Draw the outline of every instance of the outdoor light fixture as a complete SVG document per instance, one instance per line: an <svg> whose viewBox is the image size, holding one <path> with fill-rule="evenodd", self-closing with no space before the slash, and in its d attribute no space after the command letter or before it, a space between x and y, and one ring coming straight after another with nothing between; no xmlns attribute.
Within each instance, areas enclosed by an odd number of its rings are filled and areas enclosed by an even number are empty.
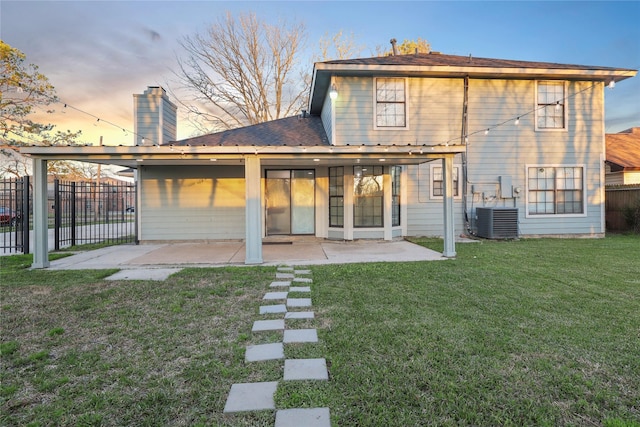
<svg viewBox="0 0 640 427"><path fill-rule="evenodd" d="M517 117L514 123L515 125L519 125L520 119L520 117Z"/></svg>
<svg viewBox="0 0 640 427"><path fill-rule="evenodd" d="M338 96L338 92L336 87L335 84L332 84L331 88L329 93L330 99L335 100Z"/></svg>
<svg viewBox="0 0 640 427"><path fill-rule="evenodd" d="M608 85L609 88L612 89L615 87L615 81L613 80L611 80Z"/></svg>

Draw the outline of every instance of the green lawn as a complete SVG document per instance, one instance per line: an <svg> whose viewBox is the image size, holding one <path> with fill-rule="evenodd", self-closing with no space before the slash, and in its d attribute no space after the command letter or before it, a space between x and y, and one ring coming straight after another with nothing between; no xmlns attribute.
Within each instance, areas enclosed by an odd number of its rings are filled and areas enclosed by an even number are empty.
<svg viewBox="0 0 640 427"><path fill-rule="evenodd" d="M326 357L330 375L329 382L280 382L276 396L277 408L329 406L334 426L513 425L640 426L640 237L614 236L603 239L570 240L550 239L458 244L456 261L384 263L313 267L312 295L316 319L296 325L318 328L320 343L285 346L288 358ZM25 270L29 257L1 257L1 328L0 425L273 425L274 413L223 415L222 410L232 383L281 380L283 361L244 364L245 345L279 340L279 333L253 335L250 329L276 269L263 267L185 270L163 282L104 282L109 270L66 272ZM428 238L419 243L438 249L443 243Z"/></svg>

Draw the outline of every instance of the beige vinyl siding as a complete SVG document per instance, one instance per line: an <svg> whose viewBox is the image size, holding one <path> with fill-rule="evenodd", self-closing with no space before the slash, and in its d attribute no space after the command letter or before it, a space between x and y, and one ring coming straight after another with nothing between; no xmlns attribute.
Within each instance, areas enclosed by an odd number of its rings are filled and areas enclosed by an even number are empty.
<svg viewBox="0 0 640 427"><path fill-rule="evenodd" d="M245 191L244 168L232 166L173 166L151 167L147 166L142 170L141 193L141 241L167 240L243 239L245 232Z"/></svg>
<svg viewBox="0 0 640 427"><path fill-rule="evenodd" d="M407 129L392 128L388 129L374 129L374 107L373 78L349 77L336 78L340 93L334 104L336 111L336 121L335 125L336 145L377 145L438 144L460 135L462 110L463 88L463 79L435 78L409 78L407 96Z"/></svg>
<svg viewBox="0 0 640 427"><path fill-rule="evenodd" d="M443 236L444 229L443 216L443 201L430 199L430 165L435 164L441 167L442 163L441 159L435 161L407 167L407 198L406 205L408 221L407 228L407 235L412 236ZM463 205L460 198L456 198L454 202L455 231L457 236L464 231L463 210ZM457 157L454 162L459 164L459 160Z"/></svg>
<svg viewBox="0 0 640 427"><path fill-rule="evenodd" d="M601 157L604 145L602 84L589 82L569 82L567 86L567 125L564 131L536 131L534 126L535 114L535 80L485 80L471 79L469 83L468 133L476 133L468 138L468 165L467 210L473 226L475 207L517 207L519 211L519 235L597 235L603 232L601 225L602 216L600 190ZM543 217L527 216L526 196L527 192L527 165L584 166L586 212L582 215L559 215ZM426 235L443 235L442 201L430 199L429 162L418 166L408 166L407 183L407 234L411 236ZM440 93L437 98L450 98L445 102L438 103L440 107L447 105L448 111L444 108L434 113L423 107L423 120L430 118L437 124L449 115L456 126L444 125L452 138L460 134L461 96L444 95ZM454 199L455 234L465 233L464 208L461 199ZM433 85L439 79L432 79L431 83L413 84L412 88L437 88L443 85ZM500 177L510 177L512 184L510 189L500 187ZM522 191L514 198L502 197L515 187ZM449 84L450 90L462 92L462 82L458 87L453 79ZM516 118L521 113L520 122L517 126L511 121L495 128L497 124ZM483 133L486 128L492 128L487 136ZM411 121L419 111L414 108ZM456 98L458 105L450 100Z"/></svg>
<svg viewBox="0 0 640 427"><path fill-rule="evenodd" d="M491 130L488 135L481 132L470 137L468 148L468 180L479 193L470 194L469 205L473 200L473 207L492 206L519 207L519 226L521 235L597 234L602 232L601 227L600 173L604 134L601 121L603 108L602 85L589 82L569 82L566 105L568 109L567 128L563 131L536 131L534 126L535 114L535 82L528 80L515 81L493 80L471 80L469 86L469 131L482 130L511 119L521 114L519 126L510 122ZM527 190L526 165L584 166L585 191L584 196L587 200L586 215L580 216L526 217L526 194ZM512 180L512 186L521 188L520 198L512 199L500 198L499 176L509 176Z"/></svg>
<svg viewBox="0 0 640 427"><path fill-rule="evenodd" d="M333 122L332 121L332 102L329 96L327 95L324 102L321 113L321 120L323 124L324 128L330 144L334 143L332 139L333 136L332 131Z"/></svg>

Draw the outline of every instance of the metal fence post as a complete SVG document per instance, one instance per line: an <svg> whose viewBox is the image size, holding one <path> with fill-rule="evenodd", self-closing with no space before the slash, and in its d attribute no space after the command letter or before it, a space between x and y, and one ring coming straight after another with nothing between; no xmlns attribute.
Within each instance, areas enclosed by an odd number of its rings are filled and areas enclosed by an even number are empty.
<svg viewBox="0 0 640 427"><path fill-rule="evenodd" d="M22 216L21 220L22 224L22 244L23 254L28 254L30 250L30 201L31 197L30 192L30 185L29 176L22 176L22 206L21 210Z"/></svg>
<svg viewBox="0 0 640 427"><path fill-rule="evenodd" d="M76 223L77 219L76 218L76 182L71 182L70 201L71 207L70 205L71 211L71 245L74 246L76 245Z"/></svg>
<svg viewBox="0 0 640 427"><path fill-rule="evenodd" d="M54 182L54 250L60 250L60 239L61 217L61 204L60 187L59 189L60 184L58 179L55 179Z"/></svg>

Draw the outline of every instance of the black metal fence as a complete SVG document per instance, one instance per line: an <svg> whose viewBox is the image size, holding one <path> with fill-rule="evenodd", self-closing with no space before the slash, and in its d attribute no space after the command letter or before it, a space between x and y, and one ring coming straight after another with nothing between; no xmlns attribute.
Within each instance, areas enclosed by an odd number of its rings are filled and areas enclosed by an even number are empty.
<svg viewBox="0 0 640 427"><path fill-rule="evenodd" d="M21 178L0 180L0 223L1 247L3 252L16 252L29 253L29 212L31 211L30 187L29 177L26 176Z"/></svg>
<svg viewBox="0 0 640 427"><path fill-rule="evenodd" d="M137 241L135 204L136 198L135 184L111 180L99 183L94 181L82 182L71 182L56 180L48 185L48 195L47 208L49 228L49 250L57 250L71 246L104 242L116 244L128 243ZM28 176L17 179L5 179L0 181L0 208L10 214L7 221L0 215L3 253L29 252L29 239L33 238L32 225L32 198L30 182Z"/></svg>

